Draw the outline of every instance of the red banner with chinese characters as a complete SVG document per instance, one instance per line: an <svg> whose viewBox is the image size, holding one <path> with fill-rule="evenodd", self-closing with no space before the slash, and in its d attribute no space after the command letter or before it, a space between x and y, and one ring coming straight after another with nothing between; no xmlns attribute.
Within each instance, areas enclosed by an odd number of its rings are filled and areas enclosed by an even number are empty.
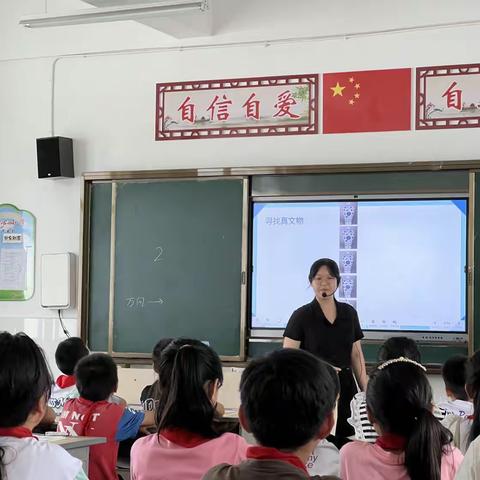
<svg viewBox="0 0 480 480"><path fill-rule="evenodd" d="M480 64L436 66L417 68L416 73L416 130L427 129L463 128L480 127Z"/></svg>
<svg viewBox="0 0 480 480"><path fill-rule="evenodd" d="M378 70L332 73L323 74L323 133L341 133L410 130L411 126L411 69L405 69Z"/></svg>
<svg viewBox="0 0 480 480"><path fill-rule="evenodd" d="M167 140L201 138L312 134L318 133L318 75L314 74L296 75L169 83L160 83L156 85L157 100L156 105L156 140Z"/></svg>

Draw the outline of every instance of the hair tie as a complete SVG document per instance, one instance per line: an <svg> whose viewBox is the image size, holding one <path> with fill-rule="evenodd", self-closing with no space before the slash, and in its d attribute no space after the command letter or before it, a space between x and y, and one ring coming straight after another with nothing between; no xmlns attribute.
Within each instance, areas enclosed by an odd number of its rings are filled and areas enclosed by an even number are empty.
<svg viewBox="0 0 480 480"><path fill-rule="evenodd" d="M420 368L424 371L426 372L427 370L424 366L417 362L408 358L401 356L401 357L389 360L383 363L377 367L378 370L382 370L389 366L390 365L397 363L409 363L414 365Z"/></svg>
<svg viewBox="0 0 480 480"><path fill-rule="evenodd" d="M424 407L420 408L414 417L414 420L417 421L422 417L426 415L432 415L432 411Z"/></svg>

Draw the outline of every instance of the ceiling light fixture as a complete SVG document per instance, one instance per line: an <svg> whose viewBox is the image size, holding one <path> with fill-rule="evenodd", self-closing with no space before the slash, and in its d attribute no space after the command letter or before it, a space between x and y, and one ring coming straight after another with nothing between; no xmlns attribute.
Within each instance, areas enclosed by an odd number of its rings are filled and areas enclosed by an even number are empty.
<svg viewBox="0 0 480 480"><path fill-rule="evenodd" d="M208 9L208 0L165 0L153 3L111 7L86 9L63 13L53 14L34 15L27 17L23 17L19 22L19 24L29 28L35 28L61 26L130 20L138 20L151 19L152 17L165 15L198 12L203 12Z"/></svg>

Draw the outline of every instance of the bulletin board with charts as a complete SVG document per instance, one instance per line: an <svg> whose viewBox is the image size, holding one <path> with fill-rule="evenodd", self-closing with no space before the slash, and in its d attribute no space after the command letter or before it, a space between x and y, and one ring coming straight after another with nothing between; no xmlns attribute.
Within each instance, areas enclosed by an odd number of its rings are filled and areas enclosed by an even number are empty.
<svg viewBox="0 0 480 480"><path fill-rule="evenodd" d="M0 204L0 301L21 301L30 299L33 295L34 287L35 243L35 218L32 213L22 210L11 204Z"/></svg>

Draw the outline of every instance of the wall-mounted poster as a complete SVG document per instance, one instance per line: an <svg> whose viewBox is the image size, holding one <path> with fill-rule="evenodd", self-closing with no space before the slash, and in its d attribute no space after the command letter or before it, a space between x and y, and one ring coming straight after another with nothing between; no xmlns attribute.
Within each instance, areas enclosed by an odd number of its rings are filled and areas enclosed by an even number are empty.
<svg viewBox="0 0 480 480"><path fill-rule="evenodd" d="M417 92L416 97L416 130L427 129L463 128L480 127L480 64L436 66L417 68L416 75Z"/></svg>
<svg viewBox="0 0 480 480"><path fill-rule="evenodd" d="M35 240L35 218L30 212L17 209L13 204L0 204L0 301L26 300L32 297L34 289Z"/></svg>
<svg viewBox="0 0 480 480"><path fill-rule="evenodd" d="M169 140L202 138L313 134L318 133L318 74L296 75L169 83L159 83L156 87L156 140Z"/></svg>

